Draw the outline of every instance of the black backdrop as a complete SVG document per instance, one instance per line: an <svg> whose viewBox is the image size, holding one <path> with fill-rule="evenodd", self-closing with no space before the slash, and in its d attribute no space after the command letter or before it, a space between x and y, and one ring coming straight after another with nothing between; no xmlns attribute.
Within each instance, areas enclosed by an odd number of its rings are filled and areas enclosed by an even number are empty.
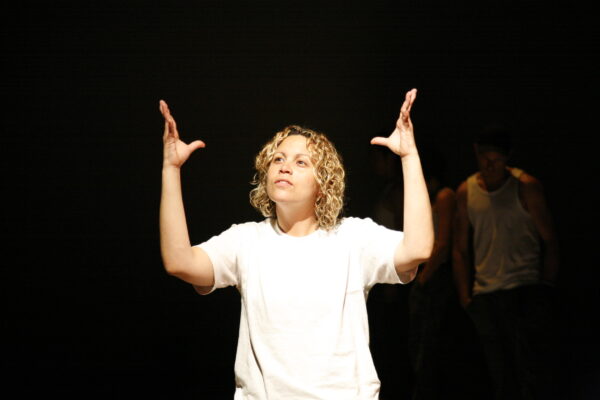
<svg viewBox="0 0 600 400"><path fill-rule="evenodd" d="M294 122L326 132L342 152L348 172L348 215L369 216L375 188L368 162L370 136L392 128L405 92L415 86L419 91L413 114L418 142L436 145L445 159L447 179L454 187L476 168L469 143L475 130L487 122L500 121L512 127L517 148L513 162L543 180L560 235L563 268L559 287L562 389L572 397L580 396L586 384L598 376L597 311L599 296L592 232L598 217L593 191L597 177L594 116L597 39L589 10L534 2L495 2L474 8L462 2L442 7L415 2L323 3L297 2L208 2L182 3L150 1L119 4L54 2L41 8L24 2L3 12L3 173L4 180L2 289L3 299L3 366L10 371L5 380L23 394L58 394L79 397L156 394L180 398L231 398L240 298L232 288L204 297L197 296L190 286L163 273L158 244L162 122L157 100L168 100L184 139L203 139L208 147L196 153L183 169L184 193L192 241L197 244L233 223L261 218L247 203L253 156L274 131ZM411 386L408 374L389 384Z"/></svg>

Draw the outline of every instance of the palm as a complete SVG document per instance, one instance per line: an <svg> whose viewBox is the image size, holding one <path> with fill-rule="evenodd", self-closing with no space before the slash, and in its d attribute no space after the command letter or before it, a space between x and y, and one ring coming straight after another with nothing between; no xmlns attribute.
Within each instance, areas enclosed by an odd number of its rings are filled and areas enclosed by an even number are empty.
<svg viewBox="0 0 600 400"><path fill-rule="evenodd" d="M164 165L179 167L181 167L189 157L193 151L206 145L203 142L198 140L188 144L180 140L175 121L171 114L166 102L160 100L160 110L165 119L165 125L163 139L164 151L163 160Z"/></svg>
<svg viewBox="0 0 600 400"><path fill-rule="evenodd" d="M410 117L410 110L416 97L416 89L412 89L411 91L407 92L401 111L394 130L389 137L377 137L372 139L370 143L388 147L390 150L401 157L414 153L416 149L413 126Z"/></svg>
<svg viewBox="0 0 600 400"><path fill-rule="evenodd" d="M181 166L189 157L193 151L189 145L177 138L169 137L165 139L164 146L164 157L165 161L172 165L177 166Z"/></svg>

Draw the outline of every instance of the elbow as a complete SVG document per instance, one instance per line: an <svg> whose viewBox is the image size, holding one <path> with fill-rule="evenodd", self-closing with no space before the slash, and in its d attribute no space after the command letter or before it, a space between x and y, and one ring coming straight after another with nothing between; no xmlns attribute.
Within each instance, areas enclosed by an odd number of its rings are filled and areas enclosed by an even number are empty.
<svg viewBox="0 0 600 400"><path fill-rule="evenodd" d="M164 268L166 273L172 276L179 277L183 274L188 270L191 263L191 253L185 249L179 249L171 250L167 251L163 249L161 252L162 259Z"/></svg>
<svg viewBox="0 0 600 400"><path fill-rule="evenodd" d="M427 261L431 258L435 248L435 244L433 238L430 240L426 240L421 243L417 246L412 247L412 264L418 265Z"/></svg>
<svg viewBox="0 0 600 400"><path fill-rule="evenodd" d="M166 273L169 275L173 276L177 276L180 272L180 271L179 267L178 269L175 263L163 261L163 265Z"/></svg>
<svg viewBox="0 0 600 400"><path fill-rule="evenodd" d="M418 266L418 265L428 261L431 257L433 253L434 248L433 243L431 243L427 245L425 245L418 249L415 249L414 254L413 252L412 260L411 264Z"/></svg>
<svg viewBox="0 0 600 400"><path fill-rule="evenodd" d="M431 256L424 256L422 257L415 257L412 263L414 266L415 264L415 268L419 266L419 265L429 261L430 257Z"/></svg>
<svg viewBox="0 0 600 400"><path fill-rule="evenodd" d="M433 246L427 246L429 247L424 247L421 249L415 249L415 250L410 258L411 260L409 264L415 268L429 260L433 251Z"/></svg>
<svg viewBox="0 0 600 400"><path fill-rule="evenodd" d="M180 277L183 271L182 264L180 260L175 259L171 258L163 257L163 265L166 273L171 276Z"/></svg>

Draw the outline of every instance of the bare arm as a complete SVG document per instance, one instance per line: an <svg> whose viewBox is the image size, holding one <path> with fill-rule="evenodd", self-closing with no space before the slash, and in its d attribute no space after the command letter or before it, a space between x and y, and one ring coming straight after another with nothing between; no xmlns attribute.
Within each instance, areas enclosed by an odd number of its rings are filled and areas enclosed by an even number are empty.
<svg viewBox="0 0 600 400"><path fill-rule="evenodd" d="M418 265L430 257L434 239L432 217L430 202L426 185L422 170L419 156L414 138L414 131L410 115L410 110L416 97L416 89L412 89L406 95L395 129L388 138L378 137L372 139L370 143L387 146L393 152L401 157L404 185L404 239L397 245L394 261L396 270L399 275L414 277Z"/></svg>
<svg viewBox="0 0 600 400"><path fill-rule="evenodd" d="M559 267L559 251L557 235L554 227L553 220L545 199L543 187L540 181L530 175L524 174L521 179L521 186L525 207L530 214L543 242L543 263L541 277L542 282L552 285L556 283Z"/></svg>
<svg viewBox="0 0 600 400"><path fill-rule="evenodd" d="M461 305L465 307L470 303L472 294L472 283L471 268L472 262L469 249L470 229L470 223L468 219L467 208L467 185L464 181L457 190L456 196L457 202L454 223L453 258L453 272L455 284Z"/></svg>
<svg viewBox="0 0 600 400"><path fill-rule="evenodd" d="M165 119L163 142L164 147L162 177L162 185L159 220L161 253L165 269L168 273L188 282L200 287L212 286L214 282L213 266L207 254L200 248L191 246L189 238L183 202L181 186L180 169L193 151L206 145L200 141L195 141L188 145L180 140L175 121L172 116L166 103L161 100L160 110Z"/></svg>
<svg viewBox="0 0 600 400"><path fill-rule="evenodd" d="M430 279L441 264L447 259L450 252L451 244L452 223L454 218L456 198L453 190L449 188L445 188L440 190L436 197L435 202L438 218L438 222L432 254L430 258L425 264L417 279L422 284Z"/></svg>

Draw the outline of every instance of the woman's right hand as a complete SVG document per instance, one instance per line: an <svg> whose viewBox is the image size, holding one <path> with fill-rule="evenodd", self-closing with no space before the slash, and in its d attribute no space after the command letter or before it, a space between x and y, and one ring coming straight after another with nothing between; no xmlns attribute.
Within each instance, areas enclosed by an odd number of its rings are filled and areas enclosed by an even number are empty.
<svg viewBox="0 0 600 400"><path fill-rule="evenodd" d="M176 124L165 101L160 100L159 104L159 108L165 120L163 140L163 167L173 167L180 168L190 156L192 152L199 148L205 147L205 143L199 140L187 144L180 140Z"/></svg>

